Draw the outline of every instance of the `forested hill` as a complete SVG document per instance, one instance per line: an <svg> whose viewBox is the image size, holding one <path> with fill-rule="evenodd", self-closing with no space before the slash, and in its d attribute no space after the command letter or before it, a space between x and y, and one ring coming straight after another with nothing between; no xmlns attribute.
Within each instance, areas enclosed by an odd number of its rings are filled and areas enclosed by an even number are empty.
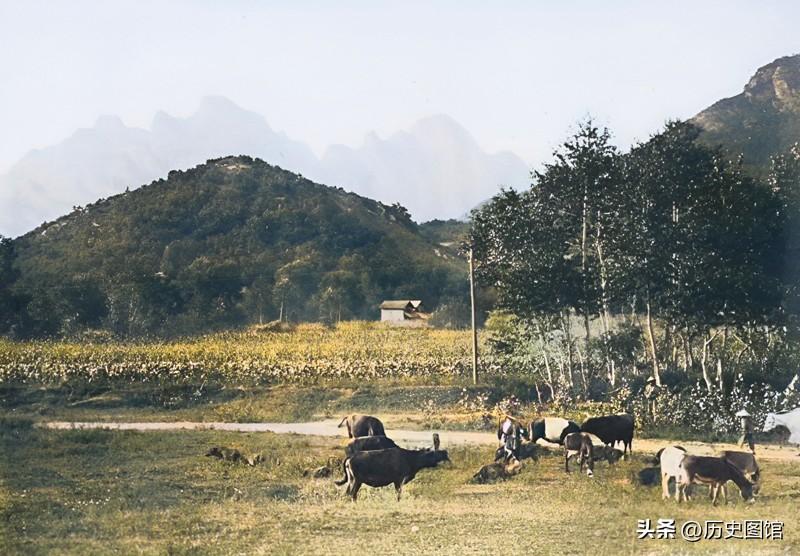
<svg viewBox="0 0 800 556"><path fill-rule="evenodd" d="M734 156L743 155L745 165L762 175L769 170L771 157L787 152L795 143L800 142L800 54L780 58L758 69L745 86L743 92L733 97L720 100L694 117L691 121L703 129L702 139L707 143L721 145Z"/></svg>
<svg viewBox="0 0 800 556"><path fill-rule="evenodd" d="M421 298L429 308L465 293L465 266L455 252L426 239L401 205L389 206L339 189L318 184L257 159L243 156L212 160L191 170L170 172L167 179L88 205L14 240L18 288L25 297L25 309L18 326L36 334L51 334L83 328L104 328L123 335L188 333L276 319L281 311L293 320L377 318L379 302L385 298Z"/></svg>

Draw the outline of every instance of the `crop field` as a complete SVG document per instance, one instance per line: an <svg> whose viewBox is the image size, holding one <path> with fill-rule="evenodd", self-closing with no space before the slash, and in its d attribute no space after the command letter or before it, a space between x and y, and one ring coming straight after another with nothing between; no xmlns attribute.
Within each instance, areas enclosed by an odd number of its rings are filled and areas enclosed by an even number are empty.
<svg viewBox="0 0 800 556"><path fill-rule="evenodd" d="M491 459L491 447L449 446L451 463L423 471L404 489L403 498L397 503L393 489L363 489L357 503L350 502L330 478L312 479L302 473L341 456L343 439L263 433L179 432L44 431L19 421L5 421L0 429L0 554L66 553L71 554L341 554L345 553L528 554L606 554L719 553L798 554L800 545L796 508L800 493L797 462L768 460L764 462L764 487L755 503L745 504L731 484L728 503L713 507L702 491L686 505L661 500L659 487L639 487L633 479L650 455L641 453L612 467L598 462L594 479L578 473L564 474L561 452L543 453L537 460L525 459L522 473L505 482L486 485L469 484L472 474ZM681 538L680 529L686 520L708 521L770 520L784 523L783 540L710 539L692 543ZM679 531L676 539L637 539L637 519L674 519ZM226 446L264 455L264 462L254 467L203 457L210 446Z"/></svg>
<svg viewBox="0 0 800 556"><path fill-rule="evenodd" d="M258 385L282 383L303 384L319 384L328 381L360 381L371 380L447 382L469 374L471 346L468 331L395 328L367 322L346 322L331 328L314 324L301 325L289 332L250 331L218 334L176 341L108 342L13 342L0 340L0 382L52 384L79 382L101 384L105 382L153 384L202 384L212 382L242 385Z"/></svg>

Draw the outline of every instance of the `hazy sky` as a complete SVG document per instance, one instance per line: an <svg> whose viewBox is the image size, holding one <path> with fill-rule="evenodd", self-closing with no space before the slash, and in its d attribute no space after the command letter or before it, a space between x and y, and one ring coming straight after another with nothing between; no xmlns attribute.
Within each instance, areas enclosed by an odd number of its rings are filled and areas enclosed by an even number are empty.
<svg viewBox="0 0 800 556"><path fill-rule="evenodd" d="M511 149L531 164L542 161L578 120L589 114L611 127L620 145L645 137L670 117L688 117L719 98L737 94L754 70L780 56L800 52L800 1L651 2L370 2L135 1L0 1L0 173L29 149L56 143L80 127L91 126L100 114L118 114L127 125L147 127L157 109L179 116L190 115L204 95L224 95L240 105L264 115L272 127L310 144L319 154L330 143L360 144L364 134L373 129L383 136L430 114L448 113L472 132L484 149Z"/></svg>

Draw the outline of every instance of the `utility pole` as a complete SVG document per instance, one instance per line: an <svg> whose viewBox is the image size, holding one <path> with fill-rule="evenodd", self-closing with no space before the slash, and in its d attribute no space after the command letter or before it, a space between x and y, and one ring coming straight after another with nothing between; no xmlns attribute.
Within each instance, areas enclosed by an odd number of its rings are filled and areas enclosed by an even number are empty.
<svg viewBox="0 0 800 556"><path fill-rule="evenodd" d="M473 384L477 386L478 376L478 348L476 322L475 286L474 283L474 269L473 250L471 245L469 251L469 280L470 288L471 310L472 351L472 374Z"/></svg>

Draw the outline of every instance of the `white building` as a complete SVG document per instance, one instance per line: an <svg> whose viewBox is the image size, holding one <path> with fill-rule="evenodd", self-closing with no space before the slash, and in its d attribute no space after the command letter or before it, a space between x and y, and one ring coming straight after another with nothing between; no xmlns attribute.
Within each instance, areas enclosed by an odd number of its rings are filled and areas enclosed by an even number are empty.
<svg viewBox="0 0 800 556"><path fill-rule="evenodd" d="M380 304L381 316L381 322L387 322L392 324L407 325L423 325L427 321L428 315L422 312L422 304L421 300L385 300Z"/></svg>

